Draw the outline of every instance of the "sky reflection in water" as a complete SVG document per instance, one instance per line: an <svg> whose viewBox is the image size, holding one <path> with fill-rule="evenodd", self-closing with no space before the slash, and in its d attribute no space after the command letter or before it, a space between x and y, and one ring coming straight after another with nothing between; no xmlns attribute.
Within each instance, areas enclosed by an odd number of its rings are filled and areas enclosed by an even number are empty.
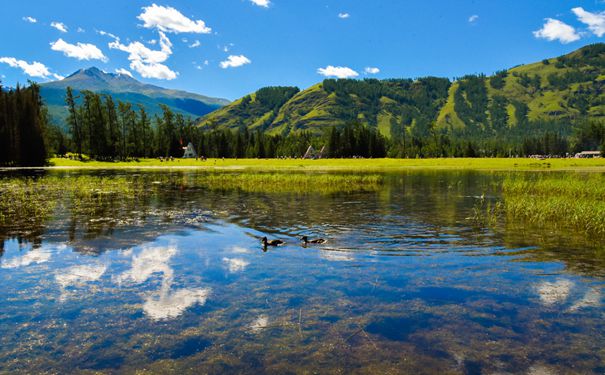
<svg viewBox="0 0 605 375"><path fill-rule="evenodd" d="M9 372L72 371L88 369L106 372L126 372L142 368L157 372L266 372L273 373L314 371L319 372L516 373L605 372L605 338L602 269L597 265L582 273L576 270L586 260L557 259L551 244L537 243L525 234L516 236L470 226L466 218L484 182L498 177L458 174L397 176L387 181L382 191L319 196L245 194L232 192L180 191L178 200L165 202L176 211L185 208L181 217L194 222L187 209L204 211L204 219L192 226L173 221L153 221L136 230L127 225L98 236L76 235L70 242L60 238L63 222L51 223L38 246L7 238L0 264L0 279L4 286L0 292L0 370ZM302 247L298 239L302 235L329 237L327 245ZM287 246L262 250L259 238L265 235L286 240Z"/></svg>

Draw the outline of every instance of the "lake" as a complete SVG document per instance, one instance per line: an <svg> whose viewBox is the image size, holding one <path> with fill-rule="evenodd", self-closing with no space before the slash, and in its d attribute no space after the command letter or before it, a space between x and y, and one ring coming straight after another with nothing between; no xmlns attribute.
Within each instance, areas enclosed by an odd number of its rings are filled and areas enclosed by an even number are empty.
<svg viewBox="0 0 605 375"><path fill-rule="evenodd" d="M424 171L384 174L369 182L325 184L303 189L287 186L288 175L272 175L272 185L208 186L205 172L98 172L28 172L28 188L14 184L16 172L0 173L1 194L5 194L0 231L0 373L133 373L139 369L152 373L353 373L368 374L391 373L514 374L605 373L605 308L603 304L605 257L601 241L570 231L536 228L513 222L492 226L472 220L478 201L501 199L498 184L507 173ZM327 244L302 246L300 236L328 239ZM285 240L286 246L262 248L260 238ZM304 178L323 180L319 173Z"/></svg>

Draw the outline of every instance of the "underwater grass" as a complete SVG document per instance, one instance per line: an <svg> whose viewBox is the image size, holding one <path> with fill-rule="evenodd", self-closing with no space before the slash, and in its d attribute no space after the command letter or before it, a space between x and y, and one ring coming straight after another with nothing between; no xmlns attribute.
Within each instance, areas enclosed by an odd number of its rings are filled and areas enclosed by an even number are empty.
<svg viewBox="0 0 605 375"><path fill-rule="evenodd" d="M382 184L382 176L374 174L320 174L298 173L229 173L206 172L202 173L169 173L160 175L140 173L131 175L107 176L83 175L52 175L41 177L17 177L0 179L0 225L16 226L32 222L42 223L60 203L68 206L75 214L93 216L97 211L106 209L116 201L133 202L164 194L171 194L176 190L188 189L233 190L257 193L333 194L341 192L368 191L376 191Z"/></svg>

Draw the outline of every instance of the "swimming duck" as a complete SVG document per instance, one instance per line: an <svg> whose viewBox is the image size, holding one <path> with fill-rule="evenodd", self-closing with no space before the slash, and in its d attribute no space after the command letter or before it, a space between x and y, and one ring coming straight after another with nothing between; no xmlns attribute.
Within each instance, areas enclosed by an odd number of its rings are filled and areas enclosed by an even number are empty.
<svg viewBox="0 0 605 375"><path fill-rule="evenodd" d="M315 239L309 240L307 236L302 236L301 239L305 245L308 244L323 244L327 243L327 240L322 238Z"/></svg>
<svg viewBox="0 0 605 375"><path fill-rule="evenodd" d="M266 238L268 237L263 237L262 240L261 240L264 247L270 246L274 246L274 247L283 245L286 243L283 241L278 239L270 240L270 241Z"/></svg>

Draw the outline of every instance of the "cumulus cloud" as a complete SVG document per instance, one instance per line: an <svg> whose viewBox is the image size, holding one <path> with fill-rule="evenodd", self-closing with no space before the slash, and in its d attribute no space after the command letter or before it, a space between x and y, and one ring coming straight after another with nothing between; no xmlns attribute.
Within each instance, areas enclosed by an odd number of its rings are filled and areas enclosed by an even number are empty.
<svg viewBox="0 0 605 375"><path fill-rule="evenodd" d="M479 18L479 16L477 15L471 15L468 20L469 23L473 23L477 21Z"/></svg>
<svg viewBox="0 0 605 375"><path fill-rule="evenodd" d="M64 33L66 33L68 30L67 26L60 22L54 21L52 22L51 23L51 27L52 27Z"/></svg>
<svg viewBox="0 0 605 375"><path fill-rule="evenodd" d="M189 48L196 48L200 46L201 46L201 44L199 40L195 40L194 42L189 45Z"/></svg>
<svg viewBox="0 0 605 375"><path fill-rule="evenodd" d="M32 264L37 264L44 263L49 261L51 257L51 253L49 251L40 249L33 249L21 256L6 260L0 267L8 269L28 266ZM0 62L3 60L0 58Z"/></svg>
<svg viewBox="0 0 605 375"><path fill-rule="evenodd" d="M376 67L366 67L364 70L365 73L368 74L376 74L380 73L380 69Z"/></svg>
<svg viewBox="0 0 605 375"><path fill-rule="evenodd" d="M131 72L126 69L122 68L120 68L115 70L115 72L118 74L125 75L130 77L133 78L133 76Z"/></svg>
<svg viewBox="0 0 605 375"><path fill-rule="evenodd" d="M330 65L324 68L319 68L317 71L318 74L328 77L335 77L340 79L349 78L356 78L360 74L348 67L334 66Z"/></svg>
<svg viewBox="0 0 605 375"><path fill-rule="evenodd" d="M250 0L252 3L260 7L268 8L270 4L271 4L269 0Z"/></svg>
<svg viewBox="0 0 605 375"><path fill-rule="evenodd" d="M342 12L338 14L338 17L342 19L346 19L350 17L350 14L345 12Z"/></svg>
<svg viewBox="0 0 605 375"><path fill-rule="evenodd" d="M537 38L545 39L549 41L559 41L564 44L570 43L579 40L581 37L579 33L575 29L575 28L565 23L555 19L547 18L545 23L541 29L533 32L533 35Z"/></svg>
<svg viewBox="0 0 605 375"><path fill-rule="evenodd" d="M246 56L242 55L232 55L228 56L227 60L220 62L220 67L224 69L230 68L234 68L242 66L251 63L251 59L250 61Z"/></svg>
<svg viewBox="0 0 605 375"><path fill-rule="evenodd" d="M204 21L200 20L191 20L185 16L175 8L160 6L153 4L151 6L143 7L143 11L137 18L144 22L143 27L148 28L156 28L164 32L173 33L200 33L207 34L211 32L211 28L207 27Z"/></svg>
<svg viewBox="0 0 605 375"><path fill-rule="evenodd" d="M150 296L144 301L143 308L144 312L153 320L164 320L173 319L183 314L184 311L195 304L204 305L211 293L211 288L195 289L183 289L175 291L170 291L167 286L163 286L159 293Z"/></svg>
<svg viewBox="0 0 605 375"><path fill-rule="evenodd" d="M116 281L119 283L129 281L140 284L146 281L155 273L161 273L166 279L172 279L173 271L169 264L169 262L173 256L177 253L176 247L171 246L169 247L155 247L145 248L138 254L133 256L131 265L131 269L116 277Z"/></svg>
<svg viewBox="0 0 605 375"><path fill-rule="evenodd" d="M51 50L61 52L66 56L80 60L100 60L104 62L108 60L107 58L99 48L92 44L79 42L74 45L66 42L62 39L59 39L51 44Z"/></svg>
<svg viewBox="0 0 605 375"><path fill-rule="evenodd" d="M541 303L544 305L549 306L556 305L554 304L565 302L569 296L572 288L575 285L570 280L563 279L553 282L544 282L540 283L537 287L537 291L539 295Z"/></svg>
<svg viewBox="0 0 605 375"><path fill-rule="evenodd" d="M48 78L49 76L53 76L48 67L41 63L36 61L29 63L23 60L19 60L13 57L0 57L0 63L8 64L10 66L14 68L20 68L27 76L33 77ZM57 79L60 76L54 75Z"/></svg>
<svg viewBox="0 0 605 375"><path fill-rule="evenodd" d="M27 22L32 23L37 23L37 19L30 16L25 16L27 17L23 17L22 19Z"/></svg>
<svg viewBox="0 0 605 375"><path fill-rule="evenodd" d="M596 36L601 37L605 34L605 12L593 13L589 12L585 10L581 7L572 8L572 12L577 16L579 21L587 25L590 31Z"/></svg>
<svg viewBox="0 0 605 375"><path fill-rule="evenodd" d="M126 45L122 44L117 38L114 42L109 43L109 48L123 51L129 53L130 68L138 73L145 78L150 78L170 80L175 79L179 73L173 71L167 66L163 64L172 54L172 43L164 33L159 31L160 39L160 50L153 50L147 47L140 42L136 41Z"/></svg>
<svg viewBox="0 0 605 375"><path fill-rule="evenodd" d="M224 257L223 261L227 266L230 272L233 273L244 271L246 267L250 264L249 262L241 258L228 258Z"/></svg>
<svg viewBox="0 0 605 375"><path fill-rule="evenodd" d="M68 269L61 270L55 277L56 281L62 288L66 288L70 286L78 286L88 282L97 281L106 272L107 266L102 264L96 265L87 265L75 266Z"/></svg>

